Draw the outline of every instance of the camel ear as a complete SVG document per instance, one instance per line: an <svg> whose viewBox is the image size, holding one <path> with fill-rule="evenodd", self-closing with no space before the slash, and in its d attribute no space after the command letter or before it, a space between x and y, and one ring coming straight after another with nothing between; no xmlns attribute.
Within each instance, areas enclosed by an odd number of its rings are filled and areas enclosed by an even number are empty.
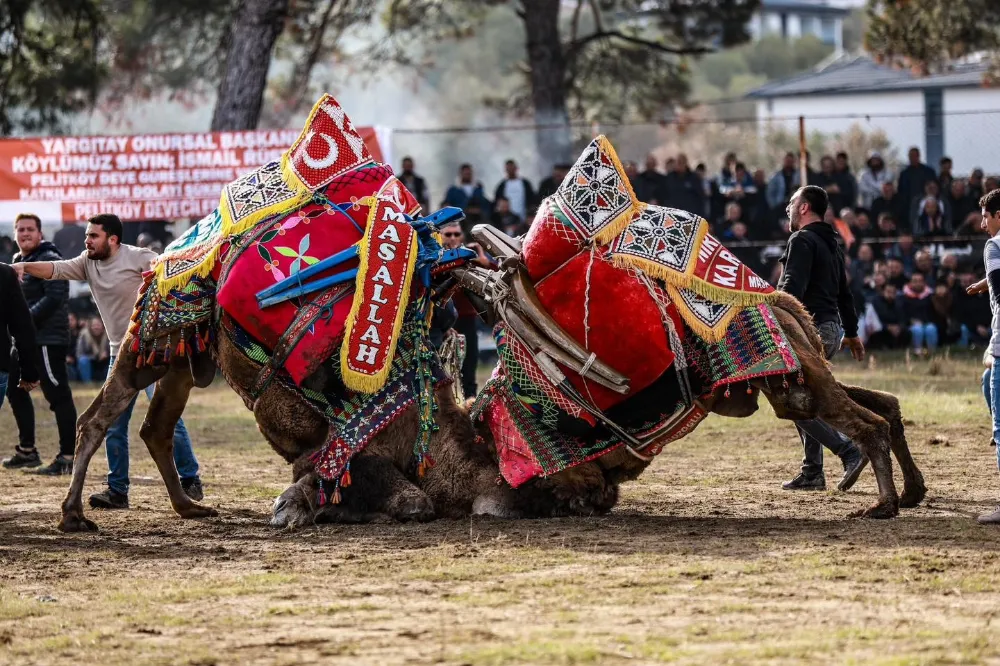
<svg viewBox="0 0 1000 666"><path fill-rule="evenodd" d="M581 154L553 196L556 204L572 226L585 239L595 238L598 243L605 244L618 235L632 219L640 206L629 180L610 141L603 134L594 139Z"/></svg>

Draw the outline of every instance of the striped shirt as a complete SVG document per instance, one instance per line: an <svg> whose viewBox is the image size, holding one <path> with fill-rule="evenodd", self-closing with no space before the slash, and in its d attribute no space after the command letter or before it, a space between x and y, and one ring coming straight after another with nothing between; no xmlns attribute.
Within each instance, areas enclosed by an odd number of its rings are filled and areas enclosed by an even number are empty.
<svg viewBox="0 0 1000 666"><path fill-rule="evenodd" d="M995 293L994 280L990 280L989 276L995 271L1000 271L1000 233L987 241L984 250L984 259L986 267L987 283L989 287L990 304L992 315L991 325L992 333L989 348L991 354L996 357L1000 356L1000 306L998 306L998 298L999 294Z"/></svg>

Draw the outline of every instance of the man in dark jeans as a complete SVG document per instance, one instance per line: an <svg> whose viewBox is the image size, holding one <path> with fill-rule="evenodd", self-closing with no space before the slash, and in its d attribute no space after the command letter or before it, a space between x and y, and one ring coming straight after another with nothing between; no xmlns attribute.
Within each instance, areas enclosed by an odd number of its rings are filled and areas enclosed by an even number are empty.
<svg viewBox="0 0 1000 666"><path fill-rule="evenodd" d="M829 205L827 193L818 186L805 186L794 193L786 211L794 233L790 237L785 251L780 260L784 270L777 288L796 297L812 316L822 341L827 358L831 358L845 342L858 362L864 358L864 347L858 335L858 319L847 281L843 251L838 242L839 234L832 226L823 221ZM782 484L785 490L824 490L826 485L823 469L823 445L841 458L845 475L837 487L843 491L848 490L855 482L863 467L863 458L854 443L820 419L796 422L805 453L800 474L793 480Z"/></svg>
<svg viewBox="0 0 1000 666"><path fill-rule="evenodd" d="M459 289L453 296L457 317L453 325L455 331L465 337L466 355L462 367L461 385L466 398L474 397L478 391L477 376L479 357L478 332L479 311L464 289ZM440 230L445 248L452 249L463 246L464 234L458 222L453 222L443 226ZM489 259L478 243L468 243L467 247L476 250L480 256L472 262L486 268L493 267Z"/></svg>
<svg viewBox="0 0 1000 666"><path fill-rule="evenodd" d="M0 408L4 401L9 379L9 374L12 367L11 358L11 338L19 348L30 350L36 348L35 333L28 306L24 299L15 271L5 264L0 264ZM20 378L18 382L20 389L30 392L39 385L39 374L32 355L28 354L19 362Z"/></svg>
<svg viewBox="0 0 1000 666"><path fill-rule="evenodd" d="M67 281L45 281L26 275L21 286L36 332L36 343L33 349L17 349L18 363L12 365L7 390L7 394L19 431L19 442L12 457L4 460L2 466L8 469L20 469L40 467L41 460L35 445L35 419L34 408L30 395L21 386L20 358L31 355L40 375L43 394L56 418L59 440L59 453L51 464L38 470L38 474L55 475L71 473L75 446L76 411L68 381L66 362L69 341L68 308L69 287ZM20 214L15 221L15 232L19 253L14 256L13 262L57 261L62 258L53 244L43 239L40 219L32 214Z"/></svg>

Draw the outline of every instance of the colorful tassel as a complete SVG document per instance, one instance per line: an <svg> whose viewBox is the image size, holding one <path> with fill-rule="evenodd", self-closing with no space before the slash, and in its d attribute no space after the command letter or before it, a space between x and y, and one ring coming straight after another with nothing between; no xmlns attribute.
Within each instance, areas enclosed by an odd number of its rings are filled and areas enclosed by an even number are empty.
<svg viewBox="0 0 1000 666"><path fill-rule="evenodd" d="M198 353L202 353L206 350L206 346L204 341L201 335L196 332L194 336L194 348Z"/></svg>
<svg viewBox="0 0 1000 666"><path fill-rule="evenodd" d="M183 357L186 355L187 349L185 339L183 335L182 335L180 340L177 346L176 351L177 356Z"/></svg>
<svg viewBox="0 0 1000 666"><path fill-rule="evenodd" d="M163 355L163 363L165 364L169 363L171 356L171 348L169 344L164 348Z"/></svg>
<svg viewBox="0 0 1000 666"><path fill-rule="evenodd" d="M352 483L352 480L350 472L349 465L348 466L343 473L340 481L340 485L345 488L350 487Z"/></svg>
<svg viewBox="0 0 1000 666"><path fill-rule="evenodd" d="M331 504L340 504L342 500L339 483L333 493L331 500Z"/></svg>
<svg viewBox="0 0 1000 666"><path fill-rule="evenodd" d="M141 369L144 365L144 359L143 355L139 354L137 357L136 363L136 367Z"/></svg>
<svg viewBox="0 0 1000 666"><path fill-rule="evenodd" d="M146 365L153 366L155 365L155 355L156 353L155 348L151 351L146 359Z"/></svg>
<svg viewBox="0 0 1000 666"><path fill-rule="evenodd" d="M138 353L140 350L139 344L139 340L136 336L136 338L134 338L130 347L130 351L134 353Z"/></svg>

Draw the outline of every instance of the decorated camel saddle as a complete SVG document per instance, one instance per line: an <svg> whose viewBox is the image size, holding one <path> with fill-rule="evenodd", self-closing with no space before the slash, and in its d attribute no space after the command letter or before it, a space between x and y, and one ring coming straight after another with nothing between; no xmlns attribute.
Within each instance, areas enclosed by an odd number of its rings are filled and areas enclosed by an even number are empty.
<svg viewBox="0 0 1000 666"><path fill-rule="evenodd" d="M347 483L349 459L409 406L420 404L422 431L417 446L418 460L422 459L433 427L434 387L447 379L426 339L432 304L431 276L446 267L460 266L475 253L466 249L444 250L436 240L436 225L462 217L461 211L449 208L421 219L418 202L386 164L376 162L337 100L326 94L314 107L299 138L280 158L237 179L224 189L218 208L166 248L143 285L133 320L134 345L140 364L161 365L178 355L204 353L210 346L210 330L227 336L260 368L255 383L242 396L250 409L271 381L282 382L326 417L331 424L329 441L315 459L318 471L329 481Z"/></svg>
<svg viewBox="0 0 1000 666"><path fill-rule="evenodd" d="M499 319L494 331L500 362L472 408L475 417L489 426L495 438L503 477L515 487L536 476L549 475L625 446L638 457L652 457L667 443L688 434L707 414L698 397L761 377L796 374L800 366L769 308L774 288L751 271L709 233L707 221L693 213L638 202L611 143L601 135L586 148L554 195L544 200L524 240L511 239L488 227L478 226L473 233L501 263L498 272L469 267L456 272L463 284L484 295L493 304Z"/></svg>

